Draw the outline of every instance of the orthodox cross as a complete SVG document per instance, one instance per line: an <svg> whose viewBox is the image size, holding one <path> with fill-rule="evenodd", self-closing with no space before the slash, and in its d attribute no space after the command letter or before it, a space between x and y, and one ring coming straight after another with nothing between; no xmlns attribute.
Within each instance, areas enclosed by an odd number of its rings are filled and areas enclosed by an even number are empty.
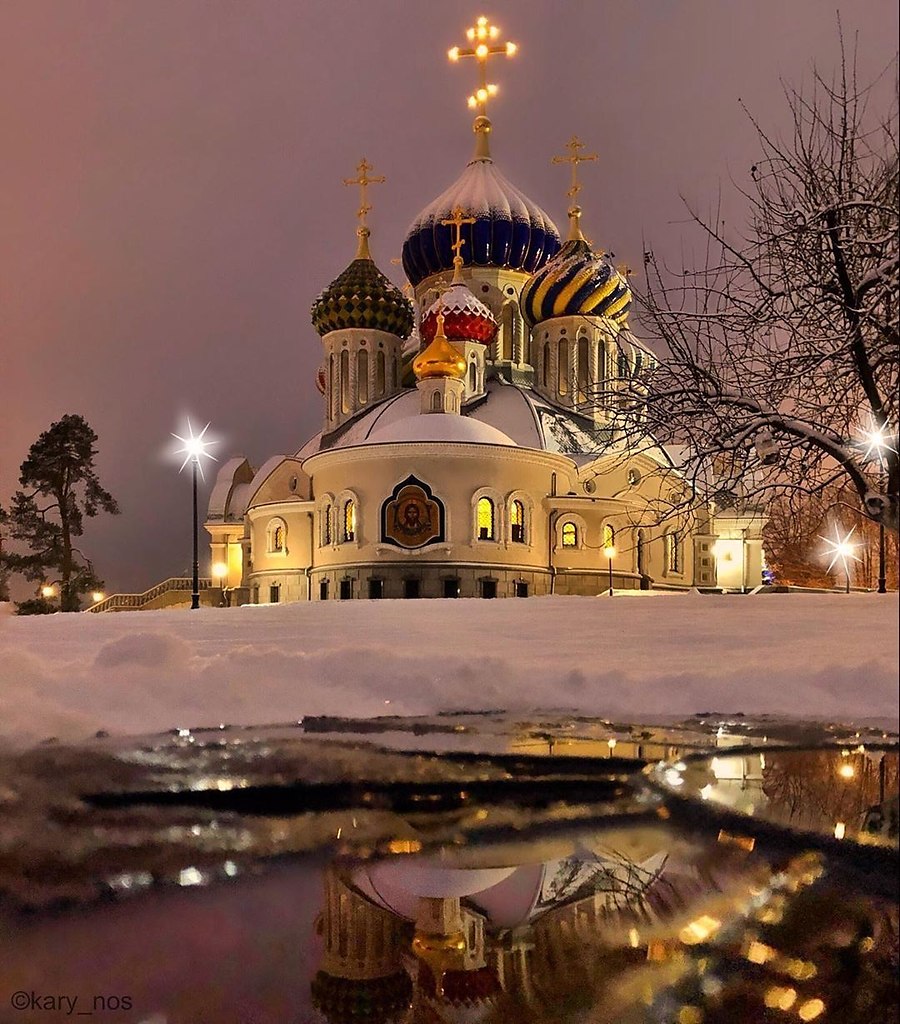
<svg viewBox="0 0 900 1024"><path fill-rule="evenodd" d="M360 206L357 213L360 223L359 233L364 229L368 234L368 228L366 222L366 216L372 208L367 201L367 189L370 184L384 183L386 179L384 176L369 176L368 172L373 169L364 156L357 167L357 177L352 179L343 179L343 185L358 185L360 189Z"/></svg>
<svg viewBox="0 0 900 1024"><path fill-rule="evenodd" d="M571 184L566 194L572 201L572 207L576 205L575 200L582 187L578 179L578 163L595 161L599 158L596 153L583 155L578 151L587 147L579 140L577 136L573 136L571 140L566 144L566 148L570 150L570 156L557 155L553 156L551 162L557 164L570 163L572 169Z"/></svg>
<svg viewBox="0 0 900 1024"><path fill-rule="evenodd" d="M501 55L511 57L517 52L517 45L511 42L499 43L500 30L497 26L489 24L487 18L482 16L477 19L476 25L466 30L467 38L472 45L468 48L452 47L448 52L449 59L454 62L466 57L472 57L476 59L479 69L479 85L475 92L468 98L468 106L472 109L477 109L479 115L486 116L486 106L488 98L497 94L497 85L487 82L486 73L488 59L492 56Z"/></svg>
<svg viewBox="0 0 900 1024"><path fill-rule="evenodd" d="M461 229L464 224L475 224L476 218L472 217L466 217L462 206L456 205L451 212L451 218L440 220L441 226L451 226L455 227L454 236L454 241L450 248L455 252L453 262L454 268L454 283L459 279L459 273L463 263L463 259L461 255L461 249L466 242L461 236Z"/></svg>

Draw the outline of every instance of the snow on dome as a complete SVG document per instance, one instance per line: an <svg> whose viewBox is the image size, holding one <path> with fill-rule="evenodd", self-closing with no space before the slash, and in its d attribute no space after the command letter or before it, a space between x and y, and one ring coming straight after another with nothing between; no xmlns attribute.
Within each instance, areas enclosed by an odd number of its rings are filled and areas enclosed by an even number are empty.
<svg viewBox="0 0 900 1024"><path fill-rule="evenodd" d="M464 282L457 282L450 285L444 292L429 308L421 322L420 332L422 340L427 344L435 337L438 311L444 311L444 334L449 340L474 341L489 344L493 339L497 330L497 323L489 308L476 297Z"/></svg>
<svg viewBox="0 0 900 1024"><path fill-rule="evenodd" d="M430 413L405 417L378 428L368 436L366 443L431 442L450 442L515 446L515 442L506 434L487 424L461 415L441 413Z"/></svg>
<svg viewBox="0 0 900 1024"><path fill-rule="evenodd" d="M460 206L476 223L462 225L461 236L465 242L461 253L465 265L505 267L532 272L543 266L560 248L560 236L550 217L505 178L490 159L475 159L467 165L460 177L440 196L420 213L408 231L403 245L402 258L404 269L413 286L432 274L453 268L453 228L440 222L450 218L454 208Z"/></svg>
<svg viewBox="0 0 900 1024"><path fill-rule="evenodd" d="M604 252L594 252L583 236L568 240L556 256L535 273L526 283L520 298L520 309L531 326L555 317L575 315L606 317L622 324L627 319L632 301L631 291L626 278L619 272Z"/></svg>

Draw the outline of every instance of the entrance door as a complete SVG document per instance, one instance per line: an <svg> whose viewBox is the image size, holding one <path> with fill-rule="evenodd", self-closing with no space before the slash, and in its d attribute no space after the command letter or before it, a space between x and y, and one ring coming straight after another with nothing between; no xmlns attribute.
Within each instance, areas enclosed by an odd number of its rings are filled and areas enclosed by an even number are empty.
<svg viewBox="0 0 900 1024"><path fill-rule="evenodd" d="M403 580L403 594L404 598L416 599L420 597L420 580L411 578Z"/></svg>
<svg viewBox="0 0 900 1024"><path fill-rule="evenodd" d="M480 583L481 598L492 599L497 597L497 580L481 580Z"/></svg>

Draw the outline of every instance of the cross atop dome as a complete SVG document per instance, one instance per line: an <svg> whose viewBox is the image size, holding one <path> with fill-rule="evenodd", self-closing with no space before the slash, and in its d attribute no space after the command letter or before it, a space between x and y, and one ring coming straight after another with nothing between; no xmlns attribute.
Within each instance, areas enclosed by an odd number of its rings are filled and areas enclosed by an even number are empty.
<svg viewBox="0 0 900 1024"><path fill-rule="evenodd" d="M578 178L578 165L582 162L590 162L598 160L598 154L594 153L582 155L579 151L587 147L577 136L573 135L572 139L565 145L570 152L570 156L554 155L551 160L552 164L570 163L571 167L571 184L566 193L571 202L567 212L570 220L570 240L582 238L579 222L582 210L576 201L577 196L581 190L582 185Z"/></svg>
<svg viewBox="0 0 900 1024"><path fill-rule="evenodd" d="M370 230L366 221L367 215L372 208L368 201L367 189L369 185L383 183L387 180L384 176L369 176L368 172L373 169L364 156L357 166L357 178L343 179L344 186L355 185L360 186L360 205L356 214L360 222L357 233L359 240L356 259L371 259L367 241L370 234Z"/></svg>
<svg viewBox="0 0 900 1024"><path fill-rule="evenodd" d="M467 38L472 45L466 48L455 46L448 50L448 56L452 63L469 56L477 61L479 77L477 89L468 98L468 107L479 112L472 127L476 134L476 159L490 159L488 140L491 124L487 116L487 100L498 93L498 85L487 82L487 62L491 57L502 55L508 57L514 56L518 49L517 44L511 42L499 43L500 29L496 26L489 23L487 17L480 15L475 25L466 30Z"/></svg>
<svg viewBox="0 0 900 1024"><path fill-rule="evenodd" d="M453 263L454 273L451 283L458 283L462 281L461 271L464 261L460 251L466 242L461 236L462 225L476 223L476 217L465 217L465 212L458 203L451 212L451 217L440 221L442 226L451 226L455 227L454 236L454 241L451 247L454 253Z"/></svg>

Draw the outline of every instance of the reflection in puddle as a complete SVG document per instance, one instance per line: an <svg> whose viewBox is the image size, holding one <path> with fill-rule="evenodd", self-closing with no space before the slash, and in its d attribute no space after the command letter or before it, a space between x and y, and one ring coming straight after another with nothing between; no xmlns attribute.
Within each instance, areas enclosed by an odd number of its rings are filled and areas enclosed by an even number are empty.
<svg viewBox="0 0 900 1024"><path fill-rule="evenodd" d="M95 997L129 999L133 1010L94 1018L124 1024L510 1024L716 1024L818 1021L822 1024L870 1024L897 1019L897 751L859 743L823 751L772 745L752 750L719 734L702 756L661 736L621 737L583 760L541 754L539 765L523 756L425 760L348 746L302 746L291 740L161 746L71 764L63 751L8 773L7 814L0 830L0 992L70 993L86 1012ZM646 769L619 756L637 741L667 747L667 758ZM43 1010L15 1015L16 1022L67 1020Z"/></svg>

